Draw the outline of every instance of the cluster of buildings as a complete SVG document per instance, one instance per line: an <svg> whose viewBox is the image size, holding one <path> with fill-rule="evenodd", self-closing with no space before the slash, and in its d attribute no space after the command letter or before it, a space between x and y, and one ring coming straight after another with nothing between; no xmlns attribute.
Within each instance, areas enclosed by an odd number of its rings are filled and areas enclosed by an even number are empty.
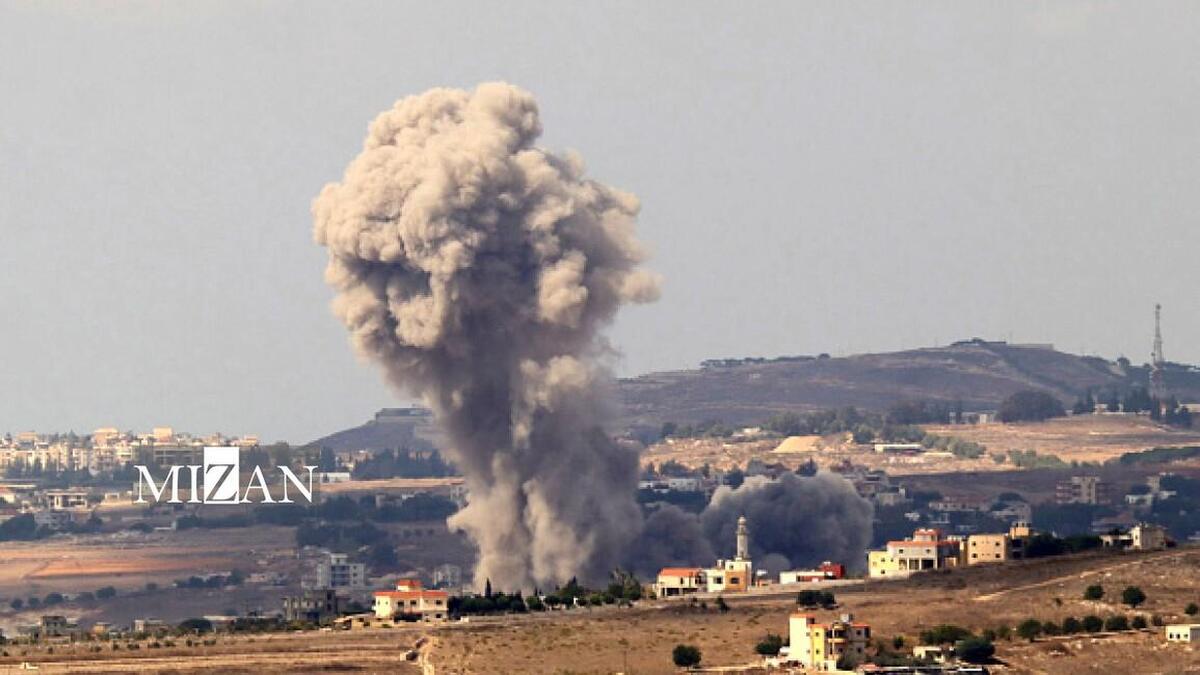
<svg viewBox="0 0 1200 675"><path fill-rule="evenodd" d="M255 436L228 437L218 434L199 436L177 432L169 427L155 427L148 433L122 432L114 427L97 429L85 437L72 434L41 435L34 432L24 432L0 438L0 469L18 468L24 472L76 470L86 470L93 474L107 473L144 459L152 459L159 464L192 463L201 455L204 446L224 446L257 447L260 440Z"/></svg>
<svg viewBox="0 0 1200 675"><path fill-rule="evenodd" d="M748 549L749 535L745 516L739 518L736 537L737 541L735 558L729 560L719 559L714 566L709 568L693 567L676 567L664 568L659 572L654 588L656 594L660 597L670 597L690 594L697 592L746 592L754 583L754 572Z"/></svg>
<svg viewBox="0 0 1200 675"><path fill-rule="evenodd" d="M745 516L739 518L736 533L735 556L731 559L718 559L712 567L667 567L659 571L653 589L657 597L677 597L701 592L710 593L747 592L751 587L772 584L765 578L766 570L756 571L749 554L749 530ZM839 580L846 577L846 567L839 563L826 561L814 569L779 570L778 578L779 584L795 584Z"/></svg>
<svg viewBox="0 0 1200 675"><path fill-rule="evenodd" d="M948 535L938 528L919 528L910 539L888 541L884 549L868 552L868 575L873 578L904 578L916 572L1021 559L1027 557L1029 543L1035 533L1027 522L1015 522L1007 532L970 534L966 536ZM1101 540L1105 546L1135 550L1159 550L1168 547L1168 538L1165 528L1154 524L1138 523L1126 532L1102 535Z"/></svg>
<svg viewBox="0 0 1200 675"><path fill-rule="evenodd" d="M314 574L303 582L301 592L283 598L283 617L286 621L325 625L330 624L348 614L361 611L353 608L357 605L369 605L371 611L377 619L400 621L443 621L449 619L448 604L451 593L461 592L462 570L457 565L445 564L433 570L434 588L426 589L418 578L400 578L390 590L370 591L372 581L368 578L366 564L351 561L347 554L323 552L314 567Z"/></svg>

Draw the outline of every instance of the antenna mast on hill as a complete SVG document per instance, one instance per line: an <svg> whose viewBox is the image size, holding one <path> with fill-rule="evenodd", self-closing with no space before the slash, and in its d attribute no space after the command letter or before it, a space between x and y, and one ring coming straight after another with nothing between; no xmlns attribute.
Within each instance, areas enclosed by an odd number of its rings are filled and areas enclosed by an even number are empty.
<svg viewBox="0 0 1200 675"><path fill-rule="evenodd" d="M1155 333L1152 354L1152 359L1150 375L1150 395L1161 402L1167 399L1167 391L1165 381L1165 358L1163 354L1163 347L1161 331L1161 304L1155 304Z"/></svg>

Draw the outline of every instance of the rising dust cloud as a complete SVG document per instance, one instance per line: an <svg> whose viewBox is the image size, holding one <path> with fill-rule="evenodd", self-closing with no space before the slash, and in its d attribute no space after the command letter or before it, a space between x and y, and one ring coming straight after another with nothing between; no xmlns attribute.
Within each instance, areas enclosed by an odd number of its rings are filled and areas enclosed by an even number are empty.
<svg viewBox="0 0 1200 675"><path fill-rule="evenodd" d="M446 452L466 478L470 503L448 522L466 533L480 549L474 583L490 579L496 588L545 588L577 576L599 580L619 562L651 575L659 563L705 564L733 543L732 525L743 512L755 526L754 549L796 563L818 556L861 556L870 533L870 508L845 481L835 478L752 480L737 490L721 489L700 517L671 508L658 511L644 524L635 497L639 462L636 453L613 442L602 429L614 414L608 358L612 353L601 333L623 303L652 301L658 294L658 278L640 267L644 255L634 235L637 198L587 178L578 156L555 154L534 145L542 131L537 106L531 94L511 85L490 82L471 91L439 89L403 99L373 120L361 153L350 163L341 181L327 185L313 203L315 241L329 250L326 280L336 289L333 312L346 326L356 353L381 366L390 385L423 398L450 440Z"/></svg>
<svg viewBox="0 0 1200 675"><path fill-rule="evenodd" d="M449 522L465 531L479 548L476 584L488 577L499 588L525 588L564 581L575 575L601 577L639 530L641 519L636 502L637 454L612 442L601 429L612 413L607 390L611 377L604 364L609 349L599 333L624 302L646 302L658 296L656 277L638 267L644 255L633 233L638 199L585 177L579 157L554 154L535 145L542 129L532 95L508 84L490 83L471 91L437 89L401 100L373 121L361 153L352 161L340 182L327 185L314 202L315 240L330 252L326 280L337 290L333 311L345 323L357 352L382 366L391 385L422 396L449 437L448 455L465 475L470 503Z"/></svg>

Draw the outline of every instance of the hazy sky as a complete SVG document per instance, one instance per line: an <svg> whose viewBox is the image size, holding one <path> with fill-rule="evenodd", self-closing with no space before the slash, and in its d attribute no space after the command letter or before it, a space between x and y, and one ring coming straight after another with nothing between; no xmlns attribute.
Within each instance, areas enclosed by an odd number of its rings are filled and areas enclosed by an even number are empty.
<svg viewBox="0 0 1200 675"><path fill-rule="evenodd" d="M625 310L611 335L624 354L620 373L687 367L709 357L893 350L976 336L1056 343L1061 349L1144 360L1150 348L1153 302L1163 302L1167 356L1200 362L1200 233L1200 5L1192 3L954 2L937 3L365 3L91 3L0 2L0 354L0 430L176 427L303 441L360 421L397 400L373 370L354 359L322 278L326 253L312 242L311 198L358 152L368 121L400 97L440 85L463 87L502 78L538 96L549 148L579 150L595 178L634 192L644 201L639 230L666 282L658 304Z"/></svg>

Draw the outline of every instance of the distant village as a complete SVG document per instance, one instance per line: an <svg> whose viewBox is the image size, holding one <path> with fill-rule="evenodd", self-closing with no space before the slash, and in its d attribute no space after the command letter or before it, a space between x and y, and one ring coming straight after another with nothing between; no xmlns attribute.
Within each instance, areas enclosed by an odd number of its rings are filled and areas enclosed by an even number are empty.
<svg viewBox="0 0 1200 675"><path fill-rule="evenodd" d="M480 616L512 617L532 612L627 606L643 602L724 603L726 599L796 593L798 606L778 644L762 649L766 665L843 673L847 663L862 663L872 640L869 618L843 614L824 622L818 613L836 611L838 587L910 577L919 573L1094 550L1154 552L1194 539L1147 520L1155 504L1169 504L1190 482L1164 470L1123 491L1087 466L1057 481L1052 504L1032 504L1016 491L991 498L951 497L908 489L885 470L846 461L825 469L842 476L875 508L875 548L856 561L819 556L810 565L774 570L756 567L751 555L754 528L773 526L739 518L731 557L664 567L645 582L620 572L607 587L588 589L576 583L530 595L479 587L461 563L447 562L422 568L417 574L394 573L384 556L381 570L363 556L320 542L298 543L292 572L218 570L174 582L181 588L230 588L246 585L278 589L277 601L230 614L209 614L174 623L147 614L121 626L99 620L87 624L55 610L61 605L100 602L122 591L110 587L87 593L53 593L44 598L11 598L11 608L40 616L3 638L14 645L83 640L144 640L157 645L182 636L200 641L216 633L324 627L351 631L416 623L453 625ZM197 463L205 445L232 445L270 459L320 463L319 484L349 489L370 482L370 506L361 506L366 493L333 489L318 495L321 508L370 508L372 514L433 499L442 520L467 499L460 479L449 476L425 484L390 487L362 477L379 453L364 451L325 453L313 448L265 449L256 436L193 435L159 426L144 434L101 428L86 436L22 433L0 439L0 536L22 540L13 523L25 518L37 537L168 532L194 526L205 517L198 511L160 506L134 507L128 466L136 461L160 465ZM692 469L672 462L647 466L638 484L638 501L649 510L666 505L703 506L720 487L735 488L751 476L776 478L788 472L811 476L818 468L810 463L796 468L754 459L736 470ZM908 657L923 672L984 673L984 666L956 658L953 645L916 645ZM952 454L935 443L879 441L865 445L867 454L903 462ZM1072 523L1070 537L1034 527L1036 509L1062 509L1064 514L1091 519ZM1200 624L1163 625L1164 640L1184 643L1200 638ZM896 665L885 671L861 669L857 672L919 672L915 666ZM987 423L986 412L963 423ZM428 454L417 453L414 461L432 462ZM752 428L737 432L752 436L761 432ZM781 447L797 442L784 437Z"/></svg>

